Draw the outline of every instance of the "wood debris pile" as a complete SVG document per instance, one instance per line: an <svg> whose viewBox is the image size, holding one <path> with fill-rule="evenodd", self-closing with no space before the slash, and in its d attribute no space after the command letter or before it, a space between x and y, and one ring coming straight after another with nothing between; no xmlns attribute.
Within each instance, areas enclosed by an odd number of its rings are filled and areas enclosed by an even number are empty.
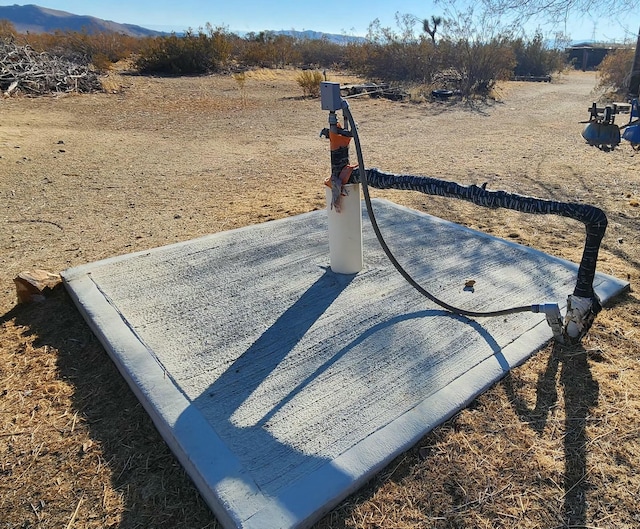
<svg viewBox="0 0 640 529"><path fill-rule="evenodd" d="M53 56L45 52L37 52L28 46L20 46L10 41L0 41L0 89L6 97L18 92L30 95L41 95L64 92L92 92L102 90L98 75L89 69L88 65L79 64L62 58Z"/></svg>

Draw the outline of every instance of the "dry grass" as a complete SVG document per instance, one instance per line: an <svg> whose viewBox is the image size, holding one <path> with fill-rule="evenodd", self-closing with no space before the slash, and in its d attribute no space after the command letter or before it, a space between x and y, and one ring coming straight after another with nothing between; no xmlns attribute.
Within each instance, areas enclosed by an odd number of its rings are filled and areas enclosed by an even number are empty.
<svg viewBox="0 0 640 529"><path fill-rule="evenodd" d="M292 69L282 69L258 68L246 72L247 79L261 82L268 81L291 82L295 82L297 77L300 75L300 71Z"/></svg>
<svg viewBox="0 0 640 529"><path fill-rule="evenodd" d="M124 91L126 86L126 82L122 75L114 72L110 72L100 78L100 82L103 90L108 93L114 94L118 94Z"/></svg>
<svg viewBox="0 0 640 529"><path fill-rule="evenodd" d="M293 71L248 71L243 96L232 76L166 79L121 75L125 89L117 94L96 94L70 97L4 100L0 137L0 310L0 526L10 528L214 528L219 526L62 288L55 289L42 304L16 306L12 279L22 270L41 268L57 271L94 260L324 207L322 183L328 164L327 145L316 137L326 121L317 101L301 99ZM640 305L633 291L602 313L580 348L548 346L440 427L315 525L317 529L340 528L632 528L639 527L640 467ZM548 198L588 202L603 208L611 219L598 269L631 281L633 289L640 278L638 156L627 145L608 153L586 147L578 136L596 77L577 72L549 85L507 84L501 91L501 102L472 108L359 99L351 104L360 125L367 162L386 170L430 175ZM568 220L552 218L529 219L513 212L483 211L447 200L389 191L379 196L578 262L584 235Z"/></svg>

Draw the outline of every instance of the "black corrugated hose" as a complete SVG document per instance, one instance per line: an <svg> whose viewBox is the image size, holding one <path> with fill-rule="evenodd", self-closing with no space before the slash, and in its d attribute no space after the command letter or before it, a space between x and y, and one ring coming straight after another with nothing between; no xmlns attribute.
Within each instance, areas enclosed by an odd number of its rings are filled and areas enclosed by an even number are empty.
<svg viewBox="0 0 640 529"><path fill-rule="evenodd" d="M492 208L505 208L527 213L542 214L554 214L574 219L584 223L586 228L586 240L573 295L585 298L597 299L593 289L593 283L600 244L607 226L607 218L603 211L596 207L584 204L566 203L535 198L502 191L490 191L474 185L465 186L455 183L427 177L384 173L376 169L366 170L356 124L350 111L348 103L344 102L342 110L350 124L359 166L353 171L350 182L361 183L368 214L375 234L385 253L396 269L416 290L441 307L455 314L471 317L492 317L522 312L538 311L532 309L532 305L516 307L502 310L485 312L470 311L452 306L433 295L416 282L397 260L386 243L378 226L372 207L368 186L383 189L413 190L432 195L460 198L481 206Z"/></svg>

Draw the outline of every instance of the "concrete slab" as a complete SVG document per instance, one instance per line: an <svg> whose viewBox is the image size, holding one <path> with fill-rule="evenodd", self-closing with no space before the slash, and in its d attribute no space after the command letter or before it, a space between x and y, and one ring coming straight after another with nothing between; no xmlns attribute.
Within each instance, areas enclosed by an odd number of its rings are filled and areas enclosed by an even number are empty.
<svg viewBox="0 0 640 529"><path fill-rule="evenodd" d="M72 268L63 273L64 282L82 313L225 528L295 528L311 524L390 461L544 345L552 336L543 315L530 313L475 321L446 313L414 291L389 264L365 219L365 269L357 275L343 276L330 272L325 211L319 211ZM572 291L578 266L532 249L505 241L378 199L374 203L380 225L396 255L417 280L450 303L473 310L490 310L526 304L564 301ZM629 287L627 283L599 273L594 284L604 302ZM468 279L476 280L473 292L463 288Z"/></svg>

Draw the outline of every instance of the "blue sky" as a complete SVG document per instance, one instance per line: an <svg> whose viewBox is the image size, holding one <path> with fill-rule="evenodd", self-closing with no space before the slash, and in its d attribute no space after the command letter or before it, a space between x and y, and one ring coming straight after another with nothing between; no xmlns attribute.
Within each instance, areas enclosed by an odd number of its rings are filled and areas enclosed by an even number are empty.
<svg viewBox="0 0 640 529"><path fill-rule="evenodd" d="M88 2L84 0L32 0L27 2L0 2L0 5L27 4L31 3L80 15L89 15L121 23L131 23L154 29L181 31L190 27L196 29L208 22L215 26L223 25L235 32L288 29L321 31L330 33L364 35L370 22L378 18L383 26L395 27L395 12L412 14L422 18L443 14L444 9L428 0L348 0L342 3L325 0L185 0L178 1L162 0L110 0L99 2ZM628 15L607 20L588 16L575 16L564 29L573 40L588 40L594 37L600 41L622 41L625 37L634 43L640 26L640 13ZM532 34L538 23L532 23L527 30ZM543 31L552 31L547 27L543 27Z"/></svg>

